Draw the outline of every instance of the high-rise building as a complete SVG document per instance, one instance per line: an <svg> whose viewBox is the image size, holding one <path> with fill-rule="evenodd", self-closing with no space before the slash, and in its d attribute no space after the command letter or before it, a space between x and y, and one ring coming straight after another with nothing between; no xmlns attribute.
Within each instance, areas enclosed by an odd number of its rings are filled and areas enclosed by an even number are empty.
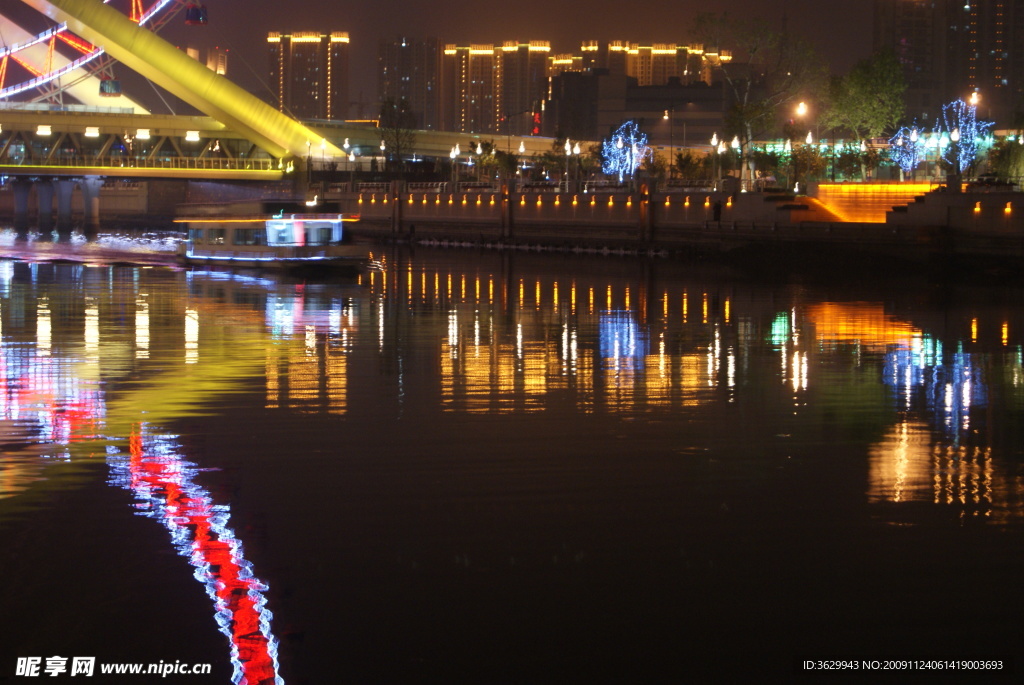
<svg viewBox="0 0 1024 685"><path fill-rule="evenodd" d="M288 34L273 32L268 34L271 85L277 96L279 109L301 119L346 119L348 110L349 70L349 34L344 32L325 34L318 32L295 32Z"/></svg>
<svg viewBox="0 0 1024 685"><path fill-rule="evenodd" d="M549 41L532 41L525 43L514 41L506 41L500 49L498 71L498 98L496 104L497 112L501 118L522 118L527 115L533 121L540 115L542 103L547 97L548 83L548 60L551 50ZM530 134L539 134L541 130L531 127Z"/></svg>
<svg viewBox="0 0 1024 685"><path fill-rule="evenodd" d="M438 129L440 125L440 77L441 55L437 38L415 40L403 37L396 40L380 40L378 50L378 94L381 102L390 99L396 102L407 101L416 118L416 127L422 129Z"/></svg>
<svg viewBox="0 0 1024 685"><path fill-rule="evenodd" d="M498 133L497 84L498 59L494 45L474 44L466 47L449 44L444 47L442 58L442 96L441 100L442 130L481 133Z"/></svg>
<svg viewBox="0 0 1024 685"><path fill-rule="evenodd" d="M979 116L1009 126L1015 112L1020 111L1024 97L1024 0L875 0L874 46L876 51L888 49L894 51L903 68L908 85L907 100L908 113L926 125L941 115L941 105L976 92L980 95Z"/></svg>
<svg viewBox="0 0 1024 685"><path fill-rule="evenodd" d="M220 75L226 75L228 62L228 50L217 47L207 49L205 63L207 67ZM192 46L185 48L186 54L193 59L202 62L200 49Z"/></svg>
<svg viewBox="0 0 1024 685"><path fill-rule="evenodd" d="M714 77L714 71L719 62L731 60L731 52L723 50L705 50L704 46L657 43L647 45L615 39L602 48L597 41L586 41L581 47L583 61L587 68L606 68L609 74L636 78L638 86L663 85L676 80L684 84L703 82L710 84Z"/></svg>

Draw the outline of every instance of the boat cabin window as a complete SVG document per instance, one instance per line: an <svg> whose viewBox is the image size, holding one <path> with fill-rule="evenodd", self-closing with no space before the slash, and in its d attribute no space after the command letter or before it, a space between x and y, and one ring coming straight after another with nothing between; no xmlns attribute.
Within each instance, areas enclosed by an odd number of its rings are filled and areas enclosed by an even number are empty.
<svg viewBox="0 0 1024 685"><path fill-rule="evenodd" d="M333 227L329 224L325 225L321 224L315 224L310 226L308 230L307 243L313 245L325 245L329 244L334 240L333 235Z"/></svg>
<svg viewBox="0 0 1024 685"><path fill-rule="evenodd" d="M188 240L193 244L203 244L203 229L199 228L189 228L188 233Z"/></svg>
<svg viewBox="0 0 1024 685"><path fill-rule="evenodd" d="M226 229L222 228L210 228L207 233L207 240L208 244L225 244Z"/></svg>
<svg viewBox="0 0 1024 685"><path fill-rule="evenodd" d="M257 228L239 228L235 229L233 237L233 244L246 246L261 245L266 245L266 234L264 228L261 226Z"/></svg>
<svg viewBox="0 0 1024 685"><path fill-rule="evenodd" d="M266 223L269 244L284 245L291 245L296 244L294 237L294 230L292 222L288 221L271 221Z"/></svg>

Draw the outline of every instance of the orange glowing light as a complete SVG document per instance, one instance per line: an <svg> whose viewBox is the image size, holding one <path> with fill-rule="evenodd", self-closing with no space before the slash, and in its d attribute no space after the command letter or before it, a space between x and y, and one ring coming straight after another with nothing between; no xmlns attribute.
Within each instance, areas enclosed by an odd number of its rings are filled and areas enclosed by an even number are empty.
<svg viewBox="0 0 1024 685"><path fill-rule="evenodd" d="M83 54L89 54L95 49L94 45L74 35L65 31L58 34L57 35L63 42L79 51Z"/></svg>
<svg viewBox="0 0 1024 685"><path fill-rule="evenodd" d="M670 205L670 198L668 197L666 197L664 205L667 207L671 206Z"/></svg>
<svg viewBox="0 0 1024 685"><path fill-rule="evenodd" d="M1012 213L1012 202L1007 202L1004 211L1007 215L1008 214Z"/></svg>
<svg viewBox="0 0 1024 685"><path fill-rule="evenodd" d="M578 202L578 196L574 194L572 204L573 206L577 206Z"/></svg>

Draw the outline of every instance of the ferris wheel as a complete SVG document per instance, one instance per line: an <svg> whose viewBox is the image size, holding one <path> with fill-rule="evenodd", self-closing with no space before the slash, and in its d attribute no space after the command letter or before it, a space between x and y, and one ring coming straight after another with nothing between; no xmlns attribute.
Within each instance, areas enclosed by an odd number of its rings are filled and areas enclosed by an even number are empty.
<svg viewBox="0 0 1024 685"><path fill-rule="evenodd" d="M65 93L84 104L111 104L103 99L121 97L120 82L114 74L115 61L98 46L72 33L65 24L55 24L22 3L14 14L0 10L0 104L11 101L61 103ZM191 25L205 25L208 20L207 8L197 0L102 0L107 4L121 11L134 22L155 32L183 13L185 23Z"/></svg>

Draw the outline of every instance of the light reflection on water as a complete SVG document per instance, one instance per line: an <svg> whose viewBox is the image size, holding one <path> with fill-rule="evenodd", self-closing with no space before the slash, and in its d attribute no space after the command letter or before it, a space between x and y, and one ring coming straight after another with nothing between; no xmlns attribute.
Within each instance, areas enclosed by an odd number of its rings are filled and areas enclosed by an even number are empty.
<svg viewBox="0 0 1024 685"><path fill-rule="evenodd" d="M260 275L0 262L0 367L5 383L0 416L0 497L16 498L44 479L61 477L46 466L57 459L74 461L98 449L109 456L110 482L133 492L143 514L161 521L215 604L218 628L229 638L236 683L248 667L279 679L277 642L270 631L264 582L257 579L227 518L232 501L218 499L201 485L202 469L221 466L188 454L188 420L238 407L281 422L284 440L305 439L317 449L259 456L226 450L215 458L246 468L249 460L289 459L305 477L330 481L365 458L338 445L386 443L394 436L373 434L383 426L407 431L406 419L433 440L457 435L474 420L519 420L525 441L539 444L545 419L560 422L579 444L556 443L583 452L605 450L609 433L581 435L570 427L595 417L639 447L633 464L672 453L672 475L703 493L723 477L757 507L787 485L825 472L834 452L852 459L862 517L920 524L919 506L989 525L1019 526L1024 507L1019 451L1012 424L1024 406L1020 326L1012 311L962 305L938 318L932 310L897 309L881 300L684 273L607 274L601 263L515 266L497 258L465 259L401 257L356 282L287 282ZM799 528L813 519L796 500L790 523ZM324 540L345 536L348 521L325 525ZM333 583L327 571L292 583ZM558 461L557 448L537 447L540 460ZM729 502L713 501L704 510L729 511ZM283 543L261 540L271 551Z"/></svg>

